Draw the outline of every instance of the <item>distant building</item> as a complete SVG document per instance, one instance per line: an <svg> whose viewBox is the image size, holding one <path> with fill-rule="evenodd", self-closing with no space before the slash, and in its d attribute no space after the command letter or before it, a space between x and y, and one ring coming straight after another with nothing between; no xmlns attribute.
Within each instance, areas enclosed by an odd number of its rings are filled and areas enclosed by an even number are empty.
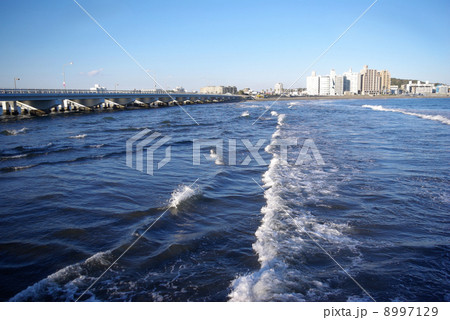
<svg viewBox="0 0 450 320"><path fill-rule="evenodd" d="M391 85L390 88L390 92L391 94L395 94L395 95L399 94L399 89L398 85Z"/></svg>
<svg viewBox="0 0 450 320"><path fill-rule="evenodd" d="M320 76L319 79L319 95L330 95L330 76Z"/></svg>
<svg viewBox="0 0 450 320"><path fill-rule="evenodd" d="M339 96L344 94L344 77L340 75L336 75L334 78L333 83L333 87L334 95L339 95ZM331 93L331 88L330 90L330 95Z"/></svg>
<svg viewBox="0 0 450 320"><path fill-rule="evenodd" d="M449 92L449 86L447 85L438 85L436 89L436 93L441 94L448 94Z"/></svg>
<svg viewBox="0 0 450 320"><path fill-rule="evenodd" d="M185 93L186 91L183 87L179 87L179 86L175 88L174 92L181 93Z"/></svg>
<svg viewBox="0 0 450 320"><path fill-rule="evenodd" d="M337 75L334 69L330 69L330 74L325 76L318 76L313 70L311 76L307 77L307 91L308 95L325 95L338 96L345 95L390 93L391 79L389 71L385 70L379 72L374 69L369 69L367 65L359 72L361 73L353 72L351 68L348 72L344 72L343 75Z"/></svg>
<svg viewBox="0 0 450 320"><path fill-rule="evenodd" d="M237 92L237 88L234 86L207 86L201 88L200 91L201 94L227 94L225 93L236 94Z"/></svg>
<svg viewBox="0 0 450 320"><path fill-rule="evenodd" d="M421 81L417 81L416 85L411 82L413 81L409 81L409 82L406 86L406 90L408 93L415 94L421 94L425 95L433 93L434 85L429 83L429 81L424 82L426 83L421 83Z"/></svg>
<svg viewBox="0 0 450 320"><path fill-rule="evenodd" d="M351 67L348 72L344 72L343 74L344 80L344 89L343 87L344 92L350 92L347 94L358 94L359 92L360 82L360 78L359 73L355 72L352 72L352 71Z"/></svg>
<svg viewBox="0 0 450 320"><path fill-rule="evenodd" d="M336 73L334 69L331 69L330 72L329 76L330 86L329 91L329 95L336 95L335 87L336 77Z"/></svg>
<svg viewBox="0 0 450 320"><path fill-rule="evenodd" d="M381 92L381 93L386 94L390 92L391 83L391 79L390 72L387 70L383 70L379 72L379 73L381 80L380 88Z"/></svg>
<svg viewBox="0 0 450 320"><path fill-rule="evenodd" d="M310 95L319 95L319 76L317 76L315 71L313 71L311 75L307 77L307 94Z"/></svg>
<svg viewBox="0 0 450 320"><path fill-rule="evenodd" d="M372 69L368 69L368 65L365 65L361 71L360 73L361 85L361 94L365 95L370 94L379 94L381 90L381 78L379 72L376 71L378 70Z"/></svg>
<svg viewBox="0 0 450 320"><path fill-rule="evenodd" d="M105 91L108 89L105 87L103 87L98 84L95 84L94 87L90 88L91 91Z"/></svg>
<svg viewBox="0 0 450 320"><path fill-rule="evenodd" d="M275 94L280 95L283 93L283 84L281 83L276 83L274 88L275 90Z"/></svg>
<svg viewBox="0 0 450 320"><path fill-rule="evenodd" d="M308 95L344 95L344 77L340 75L336 75L335 69L332 69L329 75L323 76L317 76L315 72L312 72L311 76L307 77L307 86L306 91Z"/></svg>

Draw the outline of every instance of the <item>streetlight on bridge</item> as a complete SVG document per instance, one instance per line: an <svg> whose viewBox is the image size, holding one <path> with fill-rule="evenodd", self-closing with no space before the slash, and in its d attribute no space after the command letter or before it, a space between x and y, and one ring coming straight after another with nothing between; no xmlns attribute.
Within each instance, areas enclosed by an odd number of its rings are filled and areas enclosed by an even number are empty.
<svg viewBox="0 0 450 320"><path fill-rule="evenodd" d="M17 89L16 82L17 81L21 79L19 78L14 78L14 88Z"/></svg>
<svg viewBox="0 0 450 320"><path fill-rule="evenodd" d="M65 73L65 66L71 65L74 63L72 62L69 63L64 65L63 68L63 88L66 89Z"/></svg>

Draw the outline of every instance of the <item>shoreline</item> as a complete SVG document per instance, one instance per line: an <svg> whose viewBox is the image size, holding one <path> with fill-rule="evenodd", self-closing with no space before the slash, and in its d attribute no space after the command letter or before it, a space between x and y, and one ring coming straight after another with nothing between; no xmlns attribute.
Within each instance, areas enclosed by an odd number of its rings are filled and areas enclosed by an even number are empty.
<svg viewBox="0 0 450 320"><path fill-rule="evenodd" d="M367 96L362 95L344 96L310 96L288 97L280 97L282 98L277 97L259 98L254 99L244 98L246 102L247 101L278 101L311 100L370 100L393 99L425 99L446 98L450 98L450 94L444 94L440 95L416 96L394 95Z"/></svg>

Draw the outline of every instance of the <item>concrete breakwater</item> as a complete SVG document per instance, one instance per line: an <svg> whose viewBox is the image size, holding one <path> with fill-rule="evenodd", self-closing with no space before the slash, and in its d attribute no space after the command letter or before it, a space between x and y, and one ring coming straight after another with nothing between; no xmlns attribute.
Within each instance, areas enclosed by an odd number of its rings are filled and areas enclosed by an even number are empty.
<svg viewBox="0 0 450 320"><path fill-rule="evenodd" d="M37 116L51 113L68 112L87 112L95 110L137 108L151 108L168 106L228 102L233 102L241 100L241 96L225 94L223 95L216 95L192 93L174 93L134 90L129 91L127 90L113 91L103 90L98 91L86 90L31 89L0 89L0 105L1 114L6 115L33 115Z"/></svg>

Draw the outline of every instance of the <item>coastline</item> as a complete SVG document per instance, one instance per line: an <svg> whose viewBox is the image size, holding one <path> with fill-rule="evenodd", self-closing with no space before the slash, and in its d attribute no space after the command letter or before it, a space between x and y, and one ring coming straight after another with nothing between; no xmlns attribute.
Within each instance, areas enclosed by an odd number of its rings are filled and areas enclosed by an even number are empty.
<svg viewBox="0 0 450 320"><path fill-rule="evenodd" d="M275 100L279 101L310 100L350 100L348 99L357 100L368 100L391 99L425 99L446 98L450 98L450 94L445 95L445 94L440 95L436 94L437 95L419 96L392 95L367 96L363 95L343 96L310 96L288 97L281 97L255 98L257 99L243 98L247 101L275 101Z"/></svg>

